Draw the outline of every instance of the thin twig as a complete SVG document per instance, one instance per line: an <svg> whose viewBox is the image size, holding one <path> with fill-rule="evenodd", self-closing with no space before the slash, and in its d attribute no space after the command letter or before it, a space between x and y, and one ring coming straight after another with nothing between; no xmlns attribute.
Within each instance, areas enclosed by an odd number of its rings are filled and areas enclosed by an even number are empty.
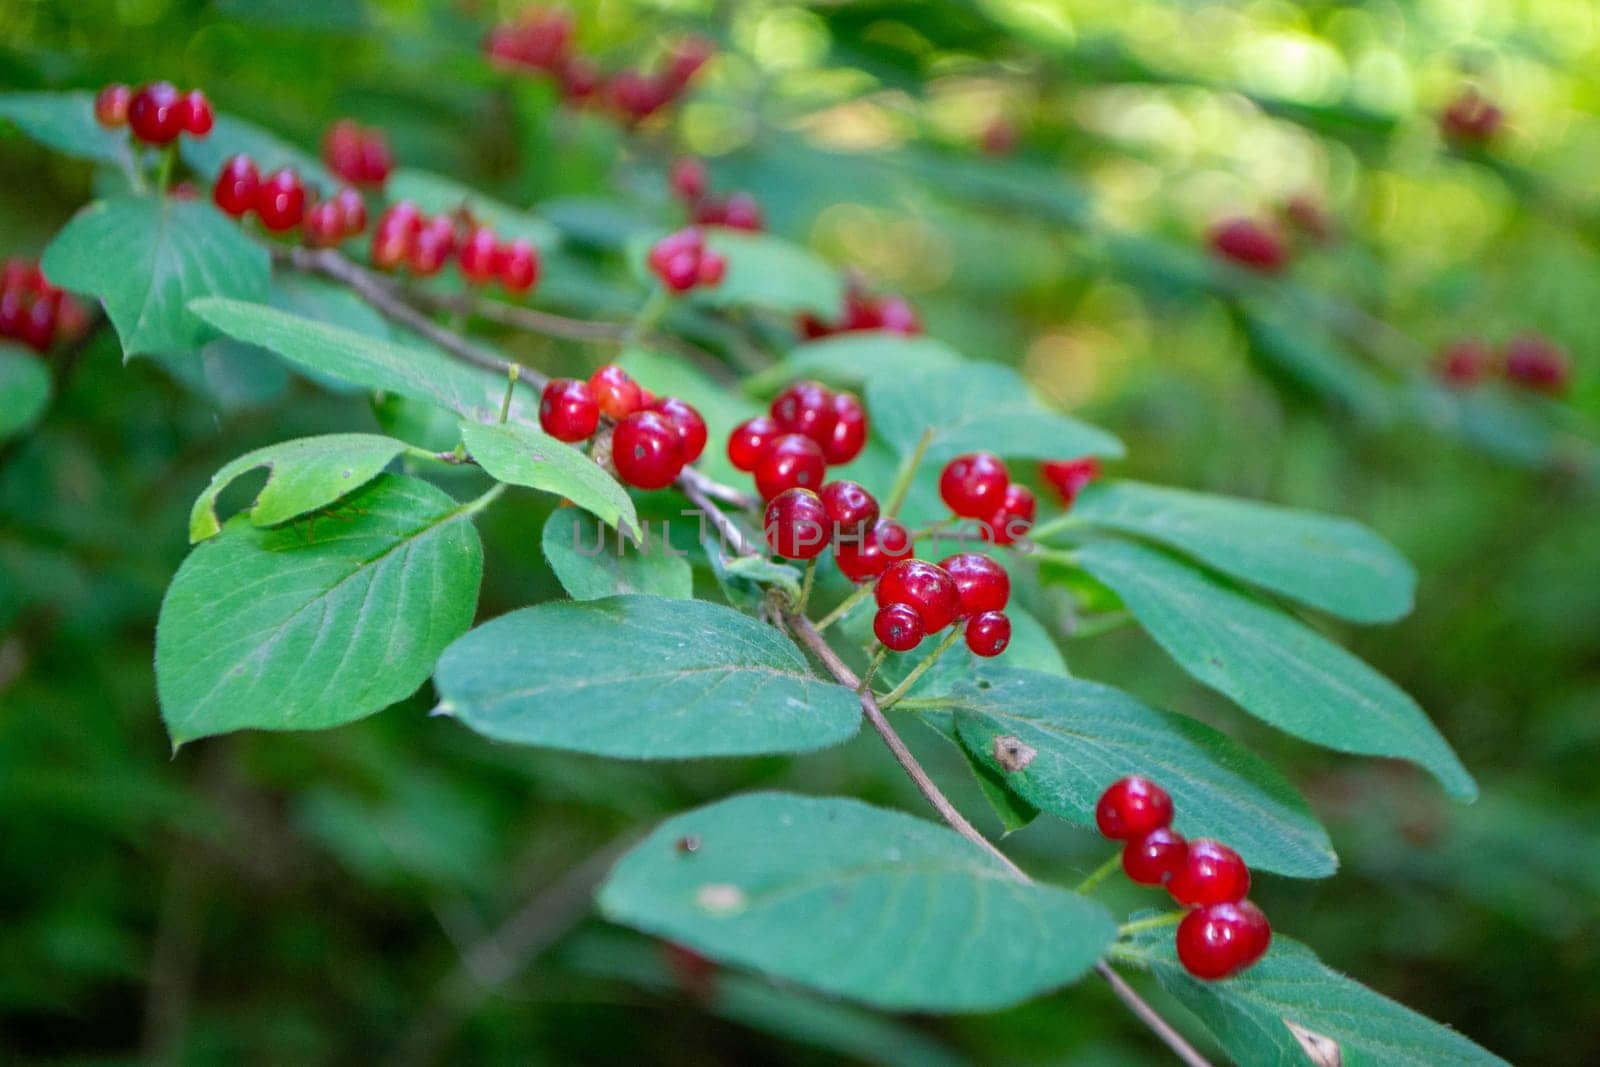
<svg viewBox="0 0 1600 1067"><path fill-rule="evenodd" d="M717 485L700 472L687 468L679 477L677 484L684 494L716 528L723 543L737 555L743 556L756 555L756 551L735 522L711 500L707 485Z"/></svg>
<svg viewBox="0 0 1600 1067"><path fill-rule="evenodd" d="M1096 962L1096 970L1109 984L1117 997L1160 1038L1177 1057L1188 1067L1211 1067L1210 1062L1203 1056L1126 982L1105 960Z"/></svg>

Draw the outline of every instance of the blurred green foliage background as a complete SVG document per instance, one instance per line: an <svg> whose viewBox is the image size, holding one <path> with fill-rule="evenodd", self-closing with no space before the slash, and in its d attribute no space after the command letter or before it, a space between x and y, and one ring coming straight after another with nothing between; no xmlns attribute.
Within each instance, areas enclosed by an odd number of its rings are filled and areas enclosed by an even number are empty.
<svg viewBox="0 0 1600 1067"><path fill-rule="evenodd" d="M1267 879L1258 896L1276 922L1337 966L1519 1063L1600 1062L1600 590L1599 331L1600 9L1588 0L1374 0L1359 3L1088 1L575 4L582 47L610 65L647 61L677 31L709 35L720 50L685 105L631 137L603 118L558 108L548 85L492 71L478 48L486 27L517 9L479 1L0 1L0 87L57 89L170 78L310 149L340 115L385 127L399 157L544 211L568 233L540 299L566 313L626 314L640 297L614 254L620 233L678 221L662 173L680 151L707 157L717 187L755 192L771 226L915 301L929 331L973 355L1018 364L1046 395L1120 433L1131 449L1118 474L1350 514L1395 540L1422 573L1416 614L1396 626L1339 635L1421 700L1484 786L1476 806L1454 806L1413 768L1332 756L1268 731L1188 681L1134 630L1069 643L1073 669L1217 723L1289 771L1331 829L1343 869L1325 884ZM291 1061L1135 1063L1162 1055L1101 988L1084 986L995 1017L887 1021L733 975L710 986L645 939L584 919L583 874L660 816L753 784L850 793L916 810L917 799L872 738L815 758L640 766L496 747L426 714L428 693L360 724L313 735L240 735L169 752L155 703L150 657L158 598L185 551L187 507L216 467L247 449L300 434L376 427L364 405L288 381L266 391L120 360L104 335L41 425L0 467L0 1043L8 1061ZM1428 371L1436 346L1466 333L1498 341L1529 328L1568 347L1577 372L1560 401L1446 390ZM91 192L88 169L0 131L0 254L35 253ZM1300 194L1323 206L1337 237L1305 247L1282 283L1219 268L1204 253L1203 230L1221 215L1270 216ZM556 592L536 546L543 511L526 500L488 516L484 617ZM1450 150L1433 117L1468 83L1503 105L1509 126L1488 152ZM1070 877L1104 858L1091 835L1041 821L1010 842L1031 869ZM932 736L913 739L970 811L989 817L953 752ZM508 337L503 342L544 367L590 367L598 357L578 346ZM997 131L1015 134L1009 151L984 150Z"/></svg>

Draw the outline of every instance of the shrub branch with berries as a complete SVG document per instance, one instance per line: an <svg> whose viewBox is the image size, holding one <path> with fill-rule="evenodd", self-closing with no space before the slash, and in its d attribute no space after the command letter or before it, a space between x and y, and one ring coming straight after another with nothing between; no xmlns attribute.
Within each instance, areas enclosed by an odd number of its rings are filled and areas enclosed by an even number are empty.
<svg viewBox="0 0 1600 1067"><path fill-rule="evenodd" d="M1220 730L1068 672L1061 643L1104 624L1137 623L1191 676L1271 727L1341 753L1409 760L1465 801L1476 784L1414 700L1302 618L1310 612L1362 625L1392 621L1410 610L1415 575L1394 549L1362 526L1325 516L1105 477L1121 443L1040 401L1016 373L931 344L911 306L769 231L752 197L714 194L705 165L682 158L659 178L669 214L632 240L632 320L535 305L560 279L560 227L397 165L380 130L340 121L316 159L165 84L102 91L92 111L127 167L127 188L86 206L33 265L6 265L0 328L39 351L90 326L77 301L102 305L126 355L177 356L224 338L329 388L405 403L448 431L442 448L399 423L269 444L219 469L191 515L192 550L169 584L155 637L157 690L178 753L232 730L322 730L375 714L431 684L440 714L493 741L629 760L814 753L849 741L865 723L885 744L939 821L842 798L751 792L675 816L621 857L597 897L602 915L676 944L702 977L730 965L893 1011L962 1012L1001 1009L1096 973L1185 1062L1205 1062L1179 1028L1154 1012L1121 972L1151 972L1238 1060L1274 1061L1297 1031L1334 1044L1347 1063L1378 1062L1395 1046L1418 1062L1492 1062L1480 1048L1323 966L1248 900L1253 874L1326 878L1337 865L1329 836L1287 779ZM490 30L484 50L496 69L553 78L573 106L606 108L631 129L683 95L708 56L698 41L674 48L654 73L600 68L574 50L571 19L545 11ZM1031 876L959 810L904 737L920 723L951 742L1009 828L1046 816L1103 832L1121 851L1074 889ZM475 521L488 509L552 508L543 553L570 596L477 618L484 552ZM1214 252L1260 274L1288 268L1283 240L1260 223L1234 220L1211 233ZM1118 866L1136 884L1166 889L1181 911L1119 920L1094 892ZM575 357L536 367L509 339L524 333L581 341ZM1524 343L1503 360L1506 376L1548 389L1558 375ZM335 301L296 299L312 281L382 316L384 332L358 326ZM261 467L270 473L252 502L224 517L218 499L238 478ZM1447 119L1452 138L1486 138L1495 123L1478 107ZM105 264L108 241L150 268L137 287ZM61 122L80 122L81 98L60 98ZM185 174L211 197L176 196ZM616 559L598 567L586 533ZM1452 382L1476 374L1452 356Z"/></svg>

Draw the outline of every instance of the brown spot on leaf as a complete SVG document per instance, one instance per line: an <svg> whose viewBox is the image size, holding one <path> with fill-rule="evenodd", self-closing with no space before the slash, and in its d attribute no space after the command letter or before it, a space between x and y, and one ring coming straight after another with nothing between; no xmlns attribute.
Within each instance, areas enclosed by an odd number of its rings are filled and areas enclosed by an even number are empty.
<svg viewBox="0 0 1600 1067"><path fill-rule="evenodd" d="M993 744L994 758L1005 771L1014 773L1024 769L1037 757L1037 750L1011 735L1000 735L995 737Z"/></svg>
<svg viewBox="0 0 1600 1067"><path fill-rule="evenodd" d="M685 835L677 840L675 847L679 853L688 854L692 854L698 852L701 846L701 839L695 835Z"/></svg>
<svg viewBox="0 0 1600 1067"><path fill-rule="evenodd" d="M1343 1067L1342 1049L1338 1042L1332 1038L1303 1027L1284 1017L1283 1023L1315 1067Z"/></svg>

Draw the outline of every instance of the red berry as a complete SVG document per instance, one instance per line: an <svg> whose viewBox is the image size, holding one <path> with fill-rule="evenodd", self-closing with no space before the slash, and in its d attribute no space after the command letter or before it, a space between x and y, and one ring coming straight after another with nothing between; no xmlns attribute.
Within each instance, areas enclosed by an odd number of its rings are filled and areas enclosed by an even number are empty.
<svg viewBox="0 0 1600 1067"><path fill-rule="evenodd" d="M100 125L107 128L116 128L126 125L132 93L128 86L121 84L106 85L97 95L94 104L95 118Z"/></svg>
<svg viewBox="0 0 1600 1067"><path fill-rule="evenodd" d="M995 514L1002 504L1009 479L1008 469L1002 460L990 453L976 453L956 457L945 466L940 479L940 495L953 514L966 518L985 519Z"/></svg>
<svg viewBox="0 0 1600 1067"><path fill-rule="evenodd" d="M638 383L623 369L615 364L606 364L592 373L588 383L602 415L613 420L619 420L639 410L642 406L642 395Z"/></svg>
<svg viewBox="0 0 1600 1067"><path fill-rule="evenodd" d="M840 532L835 547L835 559L842 573L855 582L862 582L879 576L895 561L909 557L913 548L909 533L903 525L892 519L879 519L877 523L859 536L853 531Z"/></svg>
<svg viewBox="0 0 1600 1067"><path fill-rule="evenodd" d="M140 140L152 145L166 145L175 140L184 129L183 98L174 86L166 82L159 82L139 88L132 96L128 104L127 120L132 133Z"/></svg>
<svg viewBox="0 0 1600 1067"><path fill-rule="evenodd" d="M730 435L727 446L728 459L736 469L746 472L754 471L770 445L782 433L775 420L767 416L760 416L746 420L734 428Z"/></svg>
<svg viewBox="0 0 1600 1067"><path fill-rule="evenodd" d="M777 495L766 506L764 518L764 529L766 540L776 554L788 559L813 559L825 549L830 539L831 526L825 507L817 494L808 489L794 488Z"/></svg>
<svg viewBox="0 0 1600 1067"><path fill-rule="evenodd" d="M837 480L825 484L819 493L833 529L840 532L864 536L867 530L876 524L879 514L879 504L872 494L859 484L851 481Z"/></svg>
<svg viewBox="0 0 1600 1067"><path fill-rule="evenodd" d="M706 193L708 182L707 170L703 162L693 157L685 157L674 162L669 173L669 185L674 195L687 203L693 204L701 199Z"/></svg>
<svg viewBox="0 0 1600 1067"><path fill-rule="evenodd" d="M708 249L702 253L698 264L697 275L697 281L701 286L714 287L720 284L726 274L727 264L726 257L715 251Z"/></svg>
<svg viewBox="0 0 1600 1067"><path fill-rule="evenodd" d="M983 531L984 537L999 545L1009 544L1022 537L1033 525L1037 511L1037 501L1032 491L1019 483L1011 483L1006 488L1000 508L985 522Z"/></svg>
<svg viewBox="0 0 1600 1067"><path fill-rule="evenodd" d="M866 414L858 398L853 394L846 392L833 394L832 403L834 421L828 437L821 442L825 458L830 465L840 465L850 462L861 452L866 440L868 427Z"/></svg>
<svg viewBox="0 0 1600 1067"><path fill-rule="evenodd" d="M1159 827L1142 836L1128 840L1122 852L1122 867L1129 878L1136 883L1153 886L1165 883L1183 866L1187 853L1187 841L1168 827Z"/></svg>
<svg viewBox="0 0 1600 1067"><path fill-rule="evenodd" d="M342 179L353 183L361 182L364 177L361 162L361 156L364 137L360 126L352 120L342 119L330 126L325 135L323 145L323 158L329 169Z"/></svg>
<svg viewBox="0 0 1600 1067"><path fill-rule="evenodd" d="M595 96L602 87L602 77L599 69L589 58L578 56L571 56L565 61L561 69L559 77L562 94L566 100L576 103L581 103Z"/></svg>
<svg viewBox="0 0 1600 1067"><path fill-rule="evenodd" d="M242 217L256 206L260 177L255 163L247 155L239 154L228 159L219 173L213 192L213 198L217 206L226 213L235 217Z"/></svg>
<svg viewBox="0 0 1600 1067"><path fill-rule="evenodd" d="M1266 953L1271 941L1271 928L1265 914L1247 899L1236 902L1221 903L1194 910L1179 924L1176 934L1176 947L1179 960L1187 971L1198 978L1213 980L1224 978L1250 967Z"/></svg>
<svg viewBox="0 0 1600 1067"><path fill-rule="evenodd" d="M948 557L940 563L956 584L958 596L958 617L972 617L982 613L1003 611L1009 599L1010 585L1008 573L1002 565L986 556L975 553L963 553Z"/></svg>
<svg viewBox="0 0 1600 1067"><path fill-rule="evenodd" d="M1570 375L1570 364L1566 353L1552 341L1534 331L1517 337L1506 344L1503 355L1504 372L1507 379L1517 385L1554 395L1565 392Z"/></svg>
<svg viewBox="0 0 1600 1067"><path fill-rule="evenodd" d="M1279 235L1251 218L1236 218L1226 220L1213 227L1208 236L1208 240L1214 253L1219 257L1251 269L1268 273L1279 271L1288 263L1288 248Z"/></svg>
<svg viewBox="0 0 1600 1067"><path fill-rule="evenodd" d="M988 611L975 616L966 624L965 639L970 651L979 657L991 657L999 655L1009 644L1012 628L1008 617L1003 611Z"/></svg>
<svg viewBox="0 0 1600 1067"><path fill-rule="evenodd" d="M332 247L338 245L344 237L343 220L338 206L332 201L320 201L306 211L302 229L305 243L312 247Z"/></svg>
<svg viewBox="0 0 1600 1067"><path fill-rule="evenodd" d="M1158 785L1142 777L1132 776L1122 778L1111 784L1099 798L1096 808L1096 823L1102 835L1114 840L1129 840L1141 837L1156 829L1170 825L1173 815L1173 805L1169 794Z"/></svg>
<svg viewBox="0 0 1600 1067"><path fill-rule="evenodd" d="M659 276L666 288L675 293L682 293L691 290L700 280L701 253L685 251L673 255L659 272Z"/></svg>
<svg viewBox="0 0 1600 1067"><path fill-rule="evenodd" d="M723 225L726 218L726 200L716 197L707 197L695 204L692 213L692 221L699 225Z"/></svg>
<svg viewBox="0 0 1600 1067"><path fill-rule="evenodd" d="M393 270L409 260L415 240L415 234L404 220L392 221L386 212L374 230L370 255L373 266L381 270Z"/></svg>
<svg viewBox="0 0 1600 1067"><path fill-rule="evenodd" d="M915 311L907 301L900 297L891 297L880 302L877 310L878 328L888 332L909 335L921 333L920 321Z"/></svg>
<svg viewBox="0 0 1600 1067"><path fill-rule="evenodd" d="M52 289L36 296L22 318L18 335L21 341L41 354L48 350L54 340L61 301L61 291Z"/></svg>
<svg viewBox="0 0 1600 1067"><path fill-rule="evenodd" d="M598 405L587 383L574 379L558 378L549 380L542 393L539 416L542 430L559 440L570 443L585 440L593 434L598 426L600 414Z"/></svg>
<svg viewBox="0 0 1600 1067"><path fill-rule="evenodd" d="M881 606L896 603L910 604L917 611L927 632L932 633L943 629L954 620L959 602L955 582L943 568L923 560L905 559L892 563L879 578L875 591L876 602Z"/></svg>
<svg viewBox="0 0 1600 1067"><path fill-rule="evenodd" d="M926 631L921 618L917 611L909 604L897 603L883 606L876 612L873 625L875 637L890 651L903 652L913 649L922 639Z"/></svg>
<svg viewBox="0 0 1600 1067"><path fill-rule="evenodd" d="M531 242L523 239L513 239L501 247L498 254L498 271L501 283L507 290L520 295L529 292L539 279L540 261L537 249Z"/></svg>
<svg viewBox="0 0 1600 1067"><path fill-rule="evenodd" d="M1489 141L1497 134L1503 123L1504 117L1502 109L1473 89L1468 89L1451 102L1440 117L1440 127L1446 138L1459 145L1481 145Z"/></svg>
<svg viewBox="0 0 1600 1067"><path fill-rule="evenodd" d="M757 232L763 228L763 216L759 205L753 197L745 193L737 193L728 198L723 210L722 225L734 229Z"/></svg>
<svg viewBox="0 0 1600 1067"><path fill-rule="evenodd" d="M499 264L499 242L493 231L487 227L480 226L473 229L462 244L459 256L459 265L463 276L472 282L482 284L495 278Z"/></svg>
<svg viewBox="0 0 1600 1067"><path fill-rule="evenodd" d="M45 284L41 273L35 263L21 257L8 257L0 269L0 291L24 290L37 291Z"/></svg>
<svg viewBox="0 0 1600 1067"><path fill-rule="evenodd" d="M643 489L660 489L672 483L684 467L679 432L666 417L656 412L636 411L621 420L615 428L612 443L612 461L624 483Z"/></svg>
<svg viewBox="0 0 1600 1067"><path fill-rule="evenodd" d="M366 184L381 186L386 180L393 166L393 158L387 139L381 130L369 129L363 131L360 143L360 153L358 169L359 181Z"/></svg>
<svg viewBox="0 0 1600 1067"><path fill-rule="evenodd" d="M0 288L0 337L19 338L22 332L22 325L29 308L28 300L22 290L12 287Z"/></svg>
<svg viewBox="0 0 1600 1067"><path fill-rule="evenodd" d="M1494 353L1486 342L1476 338L1467 338L1452 342L1439 351L1434 367L1436 376L1450 385L1461 386L1476 384L1484 378L1494 363Z"/></svg>
<svg viewBox="0 0 1600 1067"><path fill-rule="evenodd" d="M1070 506L1080 491L1101 475L1100 466L1097 457L1089 456L1067 460L1047 461L1041 464L1041 474L1057 492L1066 506Z"/></svg>
<svg viewBox="0 0 1600 1067"><path fill-rule="evenodd" d="M695 462L704 451L709 436L704 419L694 407L686 402L673 397L663 397L646 403L646 408L665 416L679 433L682 460L685 465Z"/></svg>
<svg viewBox="0 0 1600 1067"><path fill-rule="evenodd" d="M304 217L306 191L297 173L289 168L282 168L265 177L258 186L255 202L255 209L263 224L267 229L277 232L287 231L299 225Z"/></svg>
<svg viewBox="0 0 1600 1067"><path fill-rule="evenodd" d="M826 466L820 447L811 439L798 434L785 434L776 438L758 463L754 473L757 490L764 499L769 499L788 489L797 487L814 489L820 487L825 476Z"/></svg>
<svg viewBox="0 0 1600 1067"><path fill-rule="evenodd" d="M825 386L813 381L803 381L789 385L775 397L770 406L771 415L784 432L802 434L821 444L830 438L836 418L833 407L833 394Z"/></svg>
<svg viewBox="0 0 1600 1067"><path fill-rule="evenodd" d="M212 131L215 119L213 108L205 94L196 88L183 97L180 107L183 129L195 138L203 138Z"/></svg>
<svg viewBox="0 0 1600 1067"><path fill-rule="evenodd" d="M365 228L367 221L367 210L365 201L359 191L347 186L340 188L331 201L337 208L345 237L359 235Z"/></svg>
<svg viewBox="0 0 1600 1067"><path fill-rule="evenodd" d="M450 217L441 215L425 220L416 234L406 263L415 274L426 277L436 273L442 268L453 252L456 244L455 225Z"/></svg>
<svg viewBox="0 0 1600 1067"><path fill-rule="evenodd" d="M1199 906L1240 901L1247 896L1251 881L1248 867L1237 852L1225 845L1209 839L1198 839L1189 843L1184 863L1172 876L1167 889L1178 903L1188 906Z"/></svg>

